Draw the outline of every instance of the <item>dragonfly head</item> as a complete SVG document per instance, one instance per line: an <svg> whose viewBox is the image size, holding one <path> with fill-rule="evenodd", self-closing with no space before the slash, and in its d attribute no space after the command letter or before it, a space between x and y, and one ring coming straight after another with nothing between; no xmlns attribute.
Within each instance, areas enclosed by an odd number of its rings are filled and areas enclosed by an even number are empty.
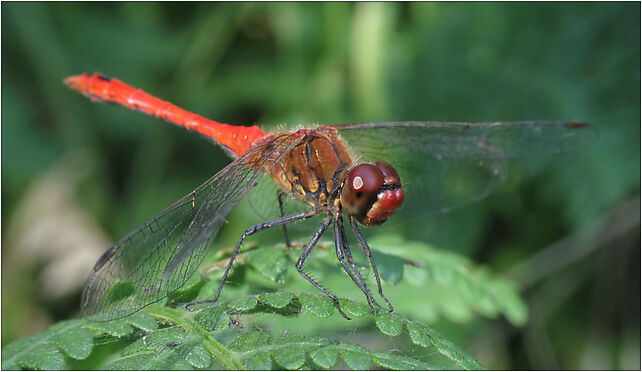
<svg viewBox="0 0 642 372"><path fill-rule="evenodd" d="M340 200L344 211L361 223L366 226L380 225L386 221L403 202L403 192L398 174L390 164L379 161L374 164L360 164L351 169L342 188Z"/></svg>

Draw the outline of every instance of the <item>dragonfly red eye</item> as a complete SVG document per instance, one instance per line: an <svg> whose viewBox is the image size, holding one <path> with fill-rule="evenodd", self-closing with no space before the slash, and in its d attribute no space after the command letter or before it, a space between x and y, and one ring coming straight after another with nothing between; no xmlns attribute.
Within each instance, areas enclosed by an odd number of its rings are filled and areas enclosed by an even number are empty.
<svg viewBox="0 0 642 372"><path fill-rule="evenodd" d="M355 217L358 221L367 226L382 224L401 204L403 200L403 192L400 185L399 176L392 166L384 162L377 162L376 165L368 164L358 165L349 172L341 194L341 202L344 210L350 215Z"/></svg>
<svg viewBox="0 0 642 372"><path fill-rule="evenodd" d="M384 185L392 185L400 182L399 176L395 169L389 164L381 161L377 161L376 164L377 168L380 170L384 177Z"/></svg>
<svg viewBox="0 0 642 372"><path fill-rule="evenodd" d="M377 191L384 181L384 175L375 165L369 164L361 164L352 169L348 176L348 186L357 193L369 193Z"/></svg>

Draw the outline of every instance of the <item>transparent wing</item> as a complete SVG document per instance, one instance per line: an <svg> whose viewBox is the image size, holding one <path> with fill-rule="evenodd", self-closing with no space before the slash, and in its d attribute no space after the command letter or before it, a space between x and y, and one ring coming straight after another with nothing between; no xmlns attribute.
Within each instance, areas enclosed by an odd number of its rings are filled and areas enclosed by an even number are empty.
<svg viewBox="0 0 642 372"><path fill-rule="evenodd" d="M500 186L505 180L507 173L506 159L518 157L557 153L571 150L593 141L596 131L586 123L551 122L448 123L439 122L384 122L341 125L334 126L349 145L365 161L384 160L397 169L404 187L405 204L400 211L401 215L420 208L423 213L431 215L443 213L483 198Z"/></svg>
<svg viewBox="0 0 642 372"><path fill-rule="evenodd" d="M182 286L198 268L228 213L282 155L298 143L299 138L292 135L283 135L266 141L254 147L245 155L230 164L192 192L172 205L116 243L103 254L93 269L83 291L81 305L83 314L90 320L104 321L125 317L150 304L161 300Z"/></svg>

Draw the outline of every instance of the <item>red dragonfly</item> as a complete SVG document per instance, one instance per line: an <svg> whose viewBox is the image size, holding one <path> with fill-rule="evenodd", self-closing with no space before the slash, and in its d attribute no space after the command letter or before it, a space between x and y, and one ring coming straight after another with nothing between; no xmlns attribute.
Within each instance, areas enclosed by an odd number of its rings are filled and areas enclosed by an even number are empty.
<svg viewBox="0 0 642 372"><path fill-rule="evenodd" d="M149 114L207 137L223 147L235 160L207 181L117 242L98 259L83 290L81 305L83 314L91 320L109 320L124 317L166 297L183 285L199 266L229 212L266 175L279 186L278 201L281 213L279 217L248 228L237 243L213 299L189 303L185 307L217 300L234 261L245 238L260 231L321 215L324 219L306 245L295 267L303 277L331 298L340 314L348 319L340 307L338 297L308 275L304 269L305 260L326 230L332 225L337 258L343 269L364 294L373 313L383 308L375 299L354 262L345 231L343 216L347 216L350 226L371 264L380 296L391 313L394 308L383 293L379 275L369 247L359 227L380 225L393 215L419 208L430 214L442 213L486 196L503 182L507 172L505 159L566 151L591 141L595 133L589 124L578 122L507 122L485 123L387 122L321 126L269 135L256 126L235 126L219 123L187 111L115 79L97 74L83 74L64 79L67 85L93 100L118 104ZM283 196L300 201L303 211L289 215L283 213Z"/></svg>

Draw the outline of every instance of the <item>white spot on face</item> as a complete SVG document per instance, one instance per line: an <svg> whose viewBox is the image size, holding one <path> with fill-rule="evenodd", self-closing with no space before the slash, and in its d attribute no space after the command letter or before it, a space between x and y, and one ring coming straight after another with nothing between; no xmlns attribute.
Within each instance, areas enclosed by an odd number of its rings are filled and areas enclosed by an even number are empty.
<svg viewBox="0 0 642 372"><path fill-rule="evenodd" d="M352 186L354 190L358 190L362 188L364 183L361 177L359 176L358 176L353 179Z"/></svg>

